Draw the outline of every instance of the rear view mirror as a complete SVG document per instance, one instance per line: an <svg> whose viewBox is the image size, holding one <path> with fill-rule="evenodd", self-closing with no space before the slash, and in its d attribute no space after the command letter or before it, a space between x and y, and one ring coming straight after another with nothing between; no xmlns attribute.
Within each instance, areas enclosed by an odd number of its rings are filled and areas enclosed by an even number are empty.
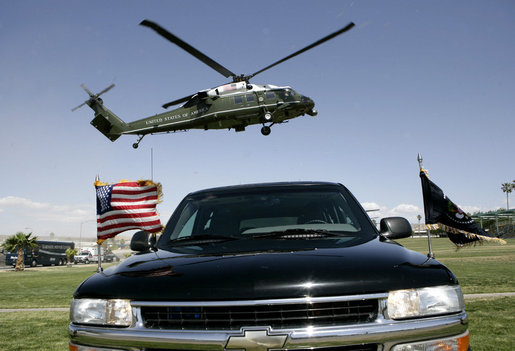
<svg viewBox="0 0 515 351"><path fill-rule="evenodd" d="M132 251L143 252L148 252L151 246L149 242L149 237L150 233L145 231L137 231L132 237L130 244L130 248Z"/></svg>
<svg viewBox="0 0 515 351"><path fill-rule="evenodd" d="M412 235L412 229L410 224L405 218L401 217L389 217L381 219L380 224L380 234L381 234L389 239L395 240L396 239L406 238Z"/></svg>

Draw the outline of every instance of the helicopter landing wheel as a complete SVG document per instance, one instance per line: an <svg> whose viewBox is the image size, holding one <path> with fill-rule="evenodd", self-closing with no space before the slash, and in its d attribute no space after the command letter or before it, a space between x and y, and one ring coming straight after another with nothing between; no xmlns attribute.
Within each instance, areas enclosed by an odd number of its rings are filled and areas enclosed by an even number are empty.
<svg viewBox="0 0 515 351"><path fill-rule="evenodd" d="M263 126L261 129L261 133L265 136L269 135L271 132L271 128L267 126Z"/></svg>
<svg viewBox="0 0 515 351"><path fill-rule="evenodd" d="M266 112L264 115L264 119L267 123L268 122L272 121L272 114L270 112Z"/></svg>
<svg viewBox="0 0 515 351"><path fill-rule="evenodd" d="M139 145L139 144L145 135L141 135L138 139L136 143L133 143L132 147L135 149L137 149Z"/></svg>

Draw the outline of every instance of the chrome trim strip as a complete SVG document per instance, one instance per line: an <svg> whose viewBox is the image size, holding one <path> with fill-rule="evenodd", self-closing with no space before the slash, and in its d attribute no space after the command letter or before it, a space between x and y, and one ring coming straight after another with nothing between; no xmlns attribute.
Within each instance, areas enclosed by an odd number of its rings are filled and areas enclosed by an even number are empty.
<svg viewBox="0 0 515 351"><path fill-rule="evenodd" d="M357 301L361 300L384 299L388 298L388 293L377 293L375 294L368 294L344 296L320 297L309 297L278 299L252 300L220 301L132 301L131 304L133 307L146 306L164 306L162 307L171 306L185 307L198 306L215 306L219 307L230 306L248 306L269 305L292 304L334 302Z"/></svg>

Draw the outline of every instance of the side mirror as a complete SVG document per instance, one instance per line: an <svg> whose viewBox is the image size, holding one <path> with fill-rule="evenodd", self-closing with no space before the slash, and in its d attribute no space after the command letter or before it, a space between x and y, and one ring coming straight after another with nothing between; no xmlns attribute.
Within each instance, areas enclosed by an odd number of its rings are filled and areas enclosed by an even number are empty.
<svg viewBox="0 0 515 351"><path fill-rule="evenodd" d="M405 218L401 217L389 217L381 219L380 224L380 234L381 234L389 239L395 240L396 239L406 238L412 235L412 229L410 224Z"/></svg>
<svg viewBox="0 0 515 351"><path fill-rule="evenodd" d="M147 252L149 251L151 246L149 242L149 237L150 233L145 231L138 231L132 236L130 244L130 248L132 251L143 252Z"/></svg>

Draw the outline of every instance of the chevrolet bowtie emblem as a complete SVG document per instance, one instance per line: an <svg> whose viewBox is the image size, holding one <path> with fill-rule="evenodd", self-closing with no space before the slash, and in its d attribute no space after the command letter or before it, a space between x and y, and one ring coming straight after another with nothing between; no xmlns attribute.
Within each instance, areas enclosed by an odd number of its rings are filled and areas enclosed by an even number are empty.
<svg viewBox="0 0 515 351"><path fill-rule="evenodd" d="M262 351L265 351L283 348L288 335L269 335L268 330L244 330L244 334L241 336L230 336L226 346L226 350Z"/></svg>

